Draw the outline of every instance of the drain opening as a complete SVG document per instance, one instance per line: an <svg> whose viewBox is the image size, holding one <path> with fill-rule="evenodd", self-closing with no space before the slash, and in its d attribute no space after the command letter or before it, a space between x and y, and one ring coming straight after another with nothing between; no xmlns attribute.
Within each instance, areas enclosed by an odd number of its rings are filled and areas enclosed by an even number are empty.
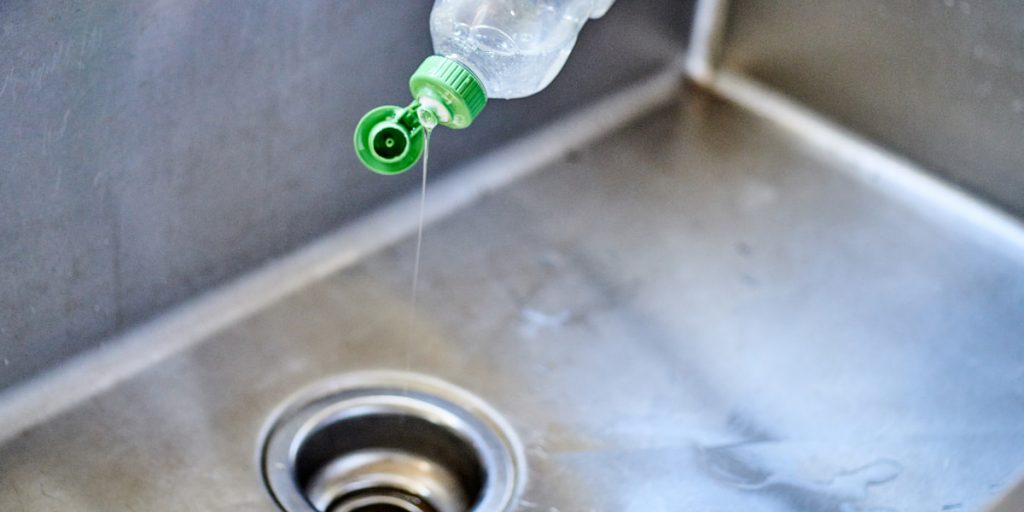
<svg viewBox="0 0 1024 512"><path fill-rule="evenodd" d="M478 499L487 477L471 443L442 427L417 416L396 413L359 416L329 423L303 440L295 457L295 478L311 503L320 510L354 511L361 509L340 506L352 494L363 494L361 503L374 494L367 489L378 489L391 506L397 506L394 500L403 496L422 497L416 500L406 499L409 508L400 509L416 512L465 511Z"/></svg>
<svg viewBox="0 0 1024 512"><path fill-rule="evenodd" d="M280 506L288 512L497 512L511 509L522 483L523 459L520 445L506 423L487 405L469 393L438 380L412 374L378 373L353 375L317 386L289 402L275 419L263 442L263 471L268 487Z"/></svg>

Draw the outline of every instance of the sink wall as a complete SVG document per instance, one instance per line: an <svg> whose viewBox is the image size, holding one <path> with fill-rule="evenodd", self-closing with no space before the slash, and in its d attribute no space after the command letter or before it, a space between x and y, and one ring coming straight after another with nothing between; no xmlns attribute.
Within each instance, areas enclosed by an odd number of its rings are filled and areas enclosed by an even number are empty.
<svg viewBox="0 0 1024 512"><path fill-rule="evenodd" d="M384 179L362 170L351 151L351 131L358 117L372 106L408 101L406 78L431 50L427 23L430 1L366 0L282 2L143 0L120 6L93 0L0 3L0 354L0 390L30 377L165 309L325 233L416 185L415 175ZM435 137L434 169L439 173L528 130L663 67L684 50L692 2L671 0L628 0L585 29L563 75L544 93L520 102L493 102L475 126L457 137L447 132Z"/></svg>
<svg viewBox="0 0 1024 512"><path fill-rule="evenodd" d="M721 66L727 69L742 72L791 96L841 123L919 162L932 171L1020 217L1024 217L1024 83L1024 3L1008 1L924 0L914 2L821 0L731 0Z"/></svg>

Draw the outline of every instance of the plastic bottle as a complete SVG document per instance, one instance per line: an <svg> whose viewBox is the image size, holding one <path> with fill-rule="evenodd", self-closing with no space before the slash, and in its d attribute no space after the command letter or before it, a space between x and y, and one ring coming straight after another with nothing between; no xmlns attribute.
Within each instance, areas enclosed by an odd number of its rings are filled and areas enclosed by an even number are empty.
<svg viewBox="0 0 1024 512"><path fill-rule="evenodd" d="M356 153L367 168L382 174L397 174L413 166L423 151L424 126L431 128L438 124L456 129L468 127L484 107L489 98L513 99L532 95L547 86L562 68L584 23L589 19L603 16L615 0L436 0L430 20L435 55L427 58L410 78L410 88L414 101L406 107L386 106L376 108L363 117L355 132Z"/></svg>
<svg viewBox="0 0 1024 512"><path fill-rule="evenodd" d="M489 97L507 99L525 97L540 91L550 83L561 69L574 45L578 34L587 19L603 16L614 0L437 0L431 15L431 30L435 52L469 67L482 83Z"/></svg>

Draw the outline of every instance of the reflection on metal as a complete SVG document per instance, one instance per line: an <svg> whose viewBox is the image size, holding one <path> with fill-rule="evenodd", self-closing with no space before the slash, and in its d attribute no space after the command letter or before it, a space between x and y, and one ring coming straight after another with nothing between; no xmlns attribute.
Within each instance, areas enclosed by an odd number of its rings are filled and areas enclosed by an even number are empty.
<svg viewBox="0 0 1024 512"><path fill-rule="evenodd" d="M923 168L978 195L1017 216L1024 217L1024 9L1024 3L1017 1L936 0L919 1L859 0L731 0L720 66L768 85L879 144L920 163Z"/></svg>
<svg viewBox="0 0 1024 512"><path fill-rule="evenodd" d="M313 386L289 400L273 418L260 448L264 477L276 501L287 512L351 512L373 510L401 510L409 512L499 512L512 509L525 479L525 460L519 440L503 418L487 404L464 390L432 378L409 373L387 372L366 372L342 376Z"/></svg>
<svg viewBox="0 0 1024 512"><path fill-rule="evenodd" d="M0 441L5 439L115 385L289 295L392 244L417 230L418 192L399 199L293 253L272 262L234 282L215 289L105 344L83 357L73 360L25 385L0 394ZM678 69L674 66L529 134L452 171L451 175L431 185L426 205L425 223L429 224L452 213L491 192L549 165L568 153L673 100L682 85Z"/></svg>
<svg viewBox="0 0 1024 512"><path fill-rule="evenodd" d="M724 26L728 10L728 0L697 0L694 20L689 45L685 58L685 68L690 79L703 86L709 86L713 81L723 39Z"/></svg>
<svg viewBox="0 0 1024 512"><path fill-rule="evenodd" d="M310 381L369 368L412 368L471 390L501 411L522 439L531 474L520 501L521 509L674 511L684 508L762 512L858 510L977 510L1007 486L1024 456L1021 401L1024 265L1003 239L966 223L957 225L940 209L921 209L856 177L847 158L837 158L789 130L710 95L685 90L658 111L487 195L437 197L461 202L460 210L427 227L421 290L426 300L413 316L407 296L414 239L407 237L345 268L329 267L338 255L325 251L305 262L327 273L185 346L0 446L0 510L45 510L63 500L89 510L181 511L183 504L196 510L273 510L253 453L269 411ZM383 227L371 218L352 232ZM701 452L722 454L709 465ZM415 199L405 221L414 221Z"/></svg>
<svg viewBox="0 0 1024 512"><path fill-rule="evenodd" d="M341 451L301 449L320 432L337 442L335 426L357 426L348 432L397 431L385 423L362 424L350 406L363 396L338 397L352 382L304 392L266 420L267 411L308 380L415 361L416 369L472 389L500 408L522 438L532 477L519 502L523 510L661 510L700 509L756 511L981 510L994 495L1010 492L1002 510L1019 511L1010 488L1024 458L1024 410L1020 407L1024 362L1024 247L1018 222L923 174L918 166L857 137L730 68L710 82L718 97L680 88L673 73L485 157L434 188L426 206L430 227L422 282L424 294L435 297L412 314L407 291L416 199L407 197L294 255L127 336L120 344L0 403L6 440L0 448L0 509L37 510L72 503L86 509L180 511L173 494L197 510L268 510L273 507L257 471L324 506L423 511L425 495L445 496L430 506L459 508L474 495L474 465L445 464L390 448ZM414 405L393 392L386 401L362 405L373 414L419 411L460 433L472 421L444 407ZM253 438L285 440L253 460ZM325 396L339 398L307 416L305 406ZM352 484L370 472L374 485L356 490ZM456 441L445 452L467 454L469 444ZM447 395L410 384L410 394ZM461 407L479 420L479 407Z"/></svg>
<svg viewBox="0 0 1024 512"><path fill-rule="evenodd" d="M0 390L26 382L96 349L165 311L285 255L401 196L414 185L414 176L383 180L364 171L346 138L368 107L386 98L408 96L408 76L431 50L428 1L376 0L312 1L285 5L274 2L135 0L130 9L120 9L103 0L41 0L30 2L0 2L0 287ZM432 174L437 177L650 75L676 60L688 34L689 0L624 1L583 32L564 71L541 95L489 107L490 113L457 136L436 138Z"/></svg>
<svg viewBox="0 0 1024 512"><path fill-rule="evenodd" d="M947 222L968 232L978 231L985 237L1007 244L1009 254L1024 258L1024 222L934 176L903 156L894 153L834 122L830 121L806 107L750 78L727 70L721 70L710 85L713 91L748 110L789 130L811 145L847 163L843 168L859 178L924 210L941 215Z"/></svg>
<svg viewBox="0 0 1024 512"><path fill-rule="evenodd" d="M778 7L758 6L759 0L703 0L698 2L687 60L687 74L691 80L761 116L768 118L822 149L850 162L847 168L860 177L892 193L902 195L917 207L944 212L952 223L968 223L1009 243L1016 254L1024 254L1024 222L937 177L934 169L925 169L906 156L896 153L811 109L822 105L806 106L786 95L789 91L786 84L775 84L782 89L775 89L759 80L760 66L746 71L742 55L745 50L733 50L733 61L723 69L718 69L722 48L728 34L727 27L748 31L732 37L751 46L746 51L759 54L765 50L750 42L751 32L765 31L760 19L751 20L752 13L764 8L773 13ZM776 28L786 37L807 37L807 31L791 31L793 24L808 23L798 17L779 19L777 15L768 18L777 22L785 21L791 25ZM821 3L794 11L806 17L822 16ZM793 73L787 78L813 84L816 75Z"/></svg>

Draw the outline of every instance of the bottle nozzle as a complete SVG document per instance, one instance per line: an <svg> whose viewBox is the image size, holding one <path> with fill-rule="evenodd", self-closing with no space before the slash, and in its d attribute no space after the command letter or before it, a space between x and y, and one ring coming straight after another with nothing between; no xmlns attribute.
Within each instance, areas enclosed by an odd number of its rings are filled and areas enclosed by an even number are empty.
<svg viewBox="0 0 1024 512"><path fill-rule="evenodd" d="M423 97L418 99L419 103L418 115L422 126L429 131L436 127L439 124L451 122L451 114L445 106L440 102L430 97Z"/></svg>
<svg viewBox="0 0 1024 512"><path fill-rule="evenodd" d="M380 174L398 174L413 166L422 154L425 140L424 129L430 130L439 124L455 129L468 127L484 107L487 99L483 87L470 70L454 60L438 56L431 56L424 61L410 79L410 89L415 100L408 107L383 106L370 111L359 122L356 128L354 138L356 154L366 167Z"/></svg>

